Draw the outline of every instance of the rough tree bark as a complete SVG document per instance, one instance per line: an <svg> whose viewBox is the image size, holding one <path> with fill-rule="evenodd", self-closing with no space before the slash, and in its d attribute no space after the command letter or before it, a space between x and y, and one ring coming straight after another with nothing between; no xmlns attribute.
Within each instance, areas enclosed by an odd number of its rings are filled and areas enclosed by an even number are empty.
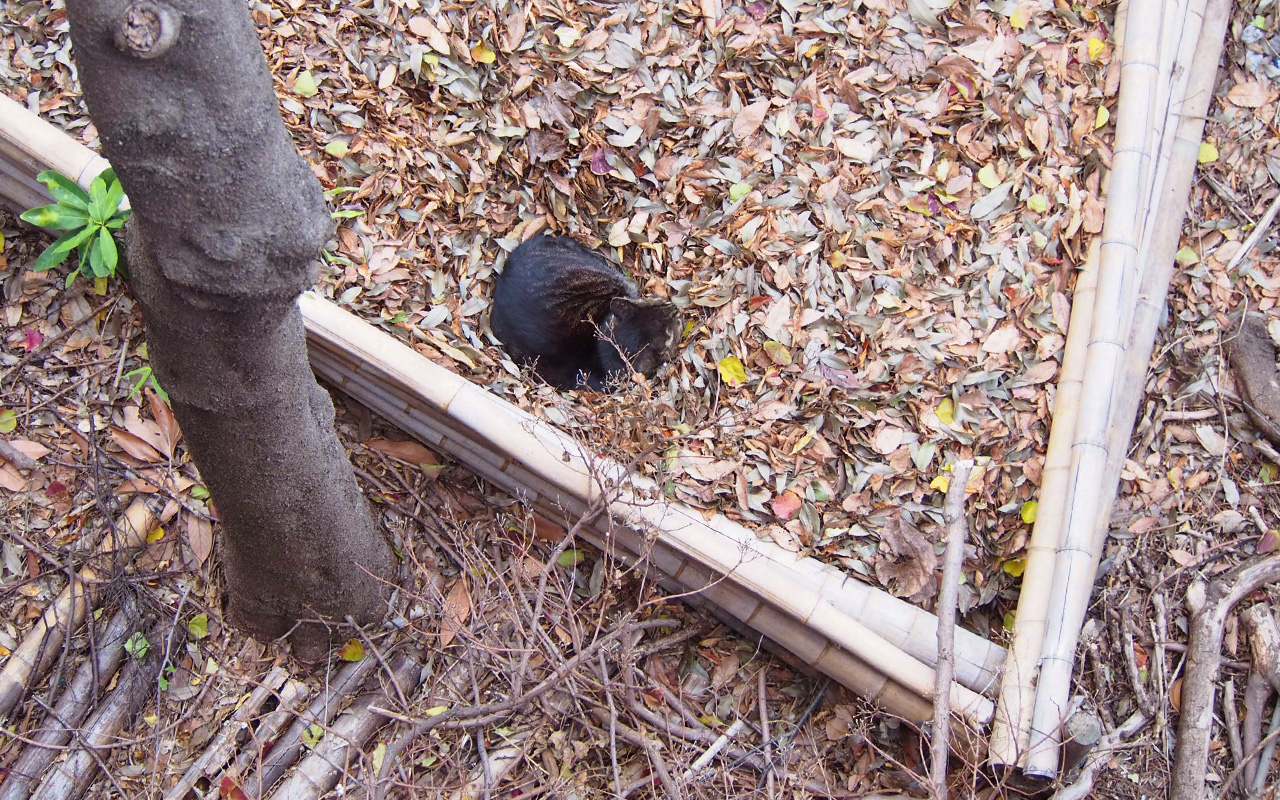
<svg viewBox="0 0 1280 800"><path fill-rule="evenodd" d="M391 551L376 528L334 431L332 402L310 373L296 296L314 280L312 265L332 228L317 181L288 138L257 34L240 0L68 0L74 55L92 120L133 207L126 247L132 288L146 319L150 357L223 522L222 556L227 582L227 616L236 626L262 639L288 635L296 655L311 661L325 655L336 621L374 622L384 614L383 582L394 574Z"/></svg>

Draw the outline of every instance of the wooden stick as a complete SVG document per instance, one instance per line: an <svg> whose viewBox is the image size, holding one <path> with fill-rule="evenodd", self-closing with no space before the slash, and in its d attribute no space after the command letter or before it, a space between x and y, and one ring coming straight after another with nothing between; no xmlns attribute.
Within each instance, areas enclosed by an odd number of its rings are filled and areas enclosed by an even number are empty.
<svg viewBox="0 0 1280 800"><path fill-rule="evenodd" d="M1170 800L1203 800L1209 748L1213 725L1215 688L1221 654L1221 645L1227 617L1236 604L1266 584L1280 581L1280 553L1244 563L1206 586L1202 583L1193 584L1187 595L1188 608L1192 616L1184 679L1176 749L1170 787Z"/></svg>
<svg viewBox="0 0 1280 800"><path fill-rule="evenodd" d="M953 646L959 582L963 566L964 549L968 534L968 521L965 515L964 498L968 481L974 465L972 460L966 459L954 464L944 503L943 514L947 537L942 578L936 609L938 616L938 652L933 719L935 723L931 744L933 786L936 800L947 800L947 762L949 753L950 715L950 698L946 688L951 685L954 669Z"/></svg>
<svg viewBox="0 0 1280 800"><path fill-rule="evenodd" d="M386 689L376 686L355 699L347 710L328 728L320 741L270 796L271 800L310 800L327 794L343 776L351 774L362 755L362 749L377 729L386 723L386 717L372 711L369 706L390 704L391 700ZM415 656L401 655L392 670L391 680L411 693L420 684L422 673L421 665Z"/></svg>
<svg viewBox="0 0 1280 800"><path fill-rule="evenodd" d="M6 133L0 137L0 198L15 214L48 203L45 187L34 178L37 174L48 169L53 169L73 179L86 191L96 176L109 166L106 160L6 96L0 95L0 116Z"/></svg>
<svg viewBox="0 0 1280 800"><path fill-rule="evenodd" d="M95 585L104 578L104 573L90 563L83 567L60 593L11 654L0 673L0 716L8 714L30 686L34 685L59 653L64 639L69 632L74 632L83 623ZM105 536L95 552L99 558L117 550L132 550L146 545L146 535L157 526L158 521L142 500L135 500L116 524L121 537Z"/></svg>
<svg viewBox="0 0 1280 800"><path fill-rule="evenodd" d="M137 623L136 610L130 602L113 616L107 624L100 626L96 638L96 648L91 656L84 659L42 728L31 734L32 743L23 748L17 760L10 768L4 782L0 784L0 800L28 800L32 788L71 739L74 731L79 729L92 708L99 691L111 681L124 659L124 642Z"/></svg>
<svg viewBox="0 0 1280 800"><path fill-rule="evenodd" d="M90 719L74 748L66 754L66 758L55 765L33 795L32 800L76 800L91 786L99 768L109 757L104 753L115 741L118 734L156 691L158 676L165 665L165 661L185 639L185 627L170 619L151 626L147 634L151 646L146 657L129 661L122 669L115 687ZM174 643L172 648L163 646L166 641Z"/></svg>

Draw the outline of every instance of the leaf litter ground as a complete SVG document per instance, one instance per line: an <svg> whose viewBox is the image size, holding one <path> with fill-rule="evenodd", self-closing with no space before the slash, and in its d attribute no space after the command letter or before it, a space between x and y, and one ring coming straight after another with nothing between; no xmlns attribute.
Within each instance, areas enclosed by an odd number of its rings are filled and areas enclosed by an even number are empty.
<svg viewBox="0 0 1280 800"><path fill-rule="evenodd" d="M672 499L728 514L792 551L836 563L850 573L929 608L935 593L943 464L975 455L983 465L960 604L967 626L999 640L1014 608L1044 455L1075 270L1102 223L1118 77L1109 4L957 3L930 29L898 2L633 4L371 2L322 10L293 1L250 4L294 139L332 197L339 225L322 270L321 291L443 364L658 478ZM1220 353L1230 311L1276 306L1274 241L1230 273L1225 266L1276 194L1275 85L1264 40L1239 34L1256 15L1274 31L1275 8L1240 5L1205 135L1217 157L1200 166L1165 330L1157 350L1081 660L1078 686L1108 724L1125 717L1144 692L1170 704L1180 655L1155 646L1186 628L1179 600L1192 575L1217 572L1255 549L1276 523L1275 464L1260 455ZM131 492L160 493L181 504L173 538L151 567L182 572L159 583L170 593L190 586L216 616L210 514L161 403L131 399L122 374L145 364L145 338L128 294L83 294L25 271L41 245L7 225L3 368L37 349L30 366L0 389L22 439L50 465L42 488L7 477L5 561L10 641L60 586L56 569L78 537ZM494 271L524 235L546 227L609 250L647 292L671 297L689 318L680 358L667 373L615 395L561 394L529 382L492 342L486 314ZM62 4L10 3L0 29L0 81L6 92L93 146L97 137L77 94ZM814 757L840 785L868 790L917 768L909 733L830 694L811 719ZM362 447L374 429L358 414L345 422L366 479L397 475L382 494L441 519L440 538L477 536L476 517L500 525L512 506L457 470L421 471ZM708 638L667 677L680 686L704 673L712 704L731 696L747 710L757 661L724 659L739 646ZM1151 727L1103 776L1106 796L1138 796L1164 786L1169 730ZM39 346L106 300L110 313L45 350ZM620 602L595 579L579 602L601 611ZM585 735L566 752L598 760L601 741ZM218 665L231 669L240 643L224 631ZM770 692L789 692L778 662L770 661ZM1142 693L1131 685L1124 665L1141 662ZM797 682L794 715L816 690ZM898 764L871 776L888 746ZM459 584L445 563L440 598Z"/></svg>

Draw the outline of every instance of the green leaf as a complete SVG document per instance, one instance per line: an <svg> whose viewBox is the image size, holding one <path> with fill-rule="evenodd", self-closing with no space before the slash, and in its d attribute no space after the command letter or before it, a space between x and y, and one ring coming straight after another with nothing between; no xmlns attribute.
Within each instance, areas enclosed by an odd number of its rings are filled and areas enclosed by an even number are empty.
<svg viewBox="0 0 1280 800"><path fill-rule="evenodd" d="M315 96L318 92L317 85L311 70L305 70L299 74L295 80L293 89L294 93L304 98L309 98Z"/></svg>
<svg viewBox="0 0 1280 800"><path fill-rule="evenodd" d="M304 729L301 736L304 746L308 749L314 749L319 743L324 735L324 730L319 724L312 724Z"/></svg>
<svg viewBox="0 0 1280 800"><path fill-rule="evenodd" d="M70 178L54 170L41 172L36 179L45 184L50 194L56 201L87 212L89 198L85 191Z"/></svg>
<svg viewBox="0 0 1280 800"><path fill-rule="evenodd" d="M1038 509L1038 502L1034 500L1025 502L1020 511L1020 516L1023 522L1027 524L1033 524L1036 520Z"/></svg>
<svg viewBox="0 0 1280 800"><path fill-rule="evenodd" d="M208 626L208 617L207 613L201 613L192 618L188 625L188 630L192 637L198 640L205 638L209 635Z"/></svg>
<svg viewBox="0 0 1280 800"><path fill-rule="evenodd" d="M93 180L90 186L89 195L90 200L88 211L91 218L100 223L105 222L115 210L106 206L107 196L107 189L105 181L99 176Z"/></svg>
<svg viewBox="0 0 1280 800"><path fill-rule="evenodd" d="M69 287L80 273L80 268L78 267L70 271L64 282L64 289Z"/></svg>
<svg viewBox="0 0 1280 800"><path fill-rule="evenodd" d="M108 184L105 206L109 211L110 215L114 215L119 209L124 196L124 190L122 185L117 181L111 181Z"/></svg>
<svg viewBox="0 0 1280 800"><path fill-rule="evenodd" d="M725 383L732 387L736 387L746 382L747 376L744 366L740 359L734 356L729 356L718 361L718 371L721 378Z"/></svg>
<svg viewBox="0 0 1280 800"><path fill-rule="evenodd" d="M347 142L340 140L335 140L326 144L324 148L324 152L329 155L334 157L341 158L345 156L349 152L350 148Z"/></svg>
<svg viewBox="0 0 1280 800"><path fill-rule="evenodd" d="M93 238L90 244L88 254L89 265L93 274L98 277L106 277L110 274L105 263L105 258L102 247L101 238Z"/></svg>
<svg viewBox="0 0 1280 800"><path fill-rule="evenodd" d="M117 246L111 233L106 227L100 228L99 243L103 262L107 269L107 275L114 275L118 259L118 251Z"/></svg>
<svg viewBox="0 0 1280 800"><path fill-rule="evenodd" d="M52 230L73 230L88 224L89 218L82 210L59 204L53 204L27 210L19 216L22 220L36 226Z"/></svg>
<svg viewBox="0 0 1280 800"><path fill-rule="evenodd" d="M127 654L136 659L141 659L145 657L149 651L150 647L150 643L142 632L139 631L132 634L125 642L124 647Z"/></svg>
<svg viewBox="0 0 1280 800"><path fill-rule="evenodd" d="M10 409L0 410L0 433L6 434L10 433L16 429L16 415L14 411Z"/></svg>
<svg viewBox="0 0 1280 800"><path fill-rule="evenodd" d="M728 195L731 202L737 202L751 192L752 186L748 183L741 182L731 185Z"/></svg>
<svg viewBox="0 0 1280 800"><path fill-rule="evenodd" d="M561 554L557 560L557 564L562 567L571 567L576 565L586 558L585 554L579 550L573 549L568 549Z"/></svg>
<svg viewBox="0 0 1280 800"><path fill-rule="evenodd" d="M64 261L69 253L89 238L94 231L93 227L86 227L77 231L71 231L59 237L41 253L32 269L37 272L44 271L56 266Z"/></svg>
<svg viewBox="0 0 1280 800"><path fill-rule="evenodd" d="M338 656L341 660L349 662L357 662L363 659L365 655L365 650L363 644L358 640L353 638L348 640L338 651Z"/></svg>

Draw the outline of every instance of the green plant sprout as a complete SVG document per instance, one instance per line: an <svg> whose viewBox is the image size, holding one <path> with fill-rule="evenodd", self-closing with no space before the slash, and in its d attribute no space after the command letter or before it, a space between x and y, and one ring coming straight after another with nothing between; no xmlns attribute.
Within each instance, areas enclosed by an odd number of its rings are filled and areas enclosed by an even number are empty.
<svg viewBox="0 0 1280 800"><path fill-rule="evenodd" d="M118 245L112 232L123 227L132 212L119 208L125 192L111 168L94 178L87 193L70 178L55 171L44 171L36 177L46 186L56 202L23 212L21 219L31 224L51 230L66 231L42 252L33 267L34 271L45 271L62 263L73 250L79 253L79 264L67 277L65 285L69 286L79 274L100 279L113 277L120 262Z"/></svg>
<svg viewBox="0 0 1280 800"><path fill-rule="evenodd" d="M127 396L126 401L130 400L149 384L166 405L171 405L168 394L160 385L154 374L152 367L148 365L129 371L122 376L126 379L135 379L134 386Z"/></svg>

